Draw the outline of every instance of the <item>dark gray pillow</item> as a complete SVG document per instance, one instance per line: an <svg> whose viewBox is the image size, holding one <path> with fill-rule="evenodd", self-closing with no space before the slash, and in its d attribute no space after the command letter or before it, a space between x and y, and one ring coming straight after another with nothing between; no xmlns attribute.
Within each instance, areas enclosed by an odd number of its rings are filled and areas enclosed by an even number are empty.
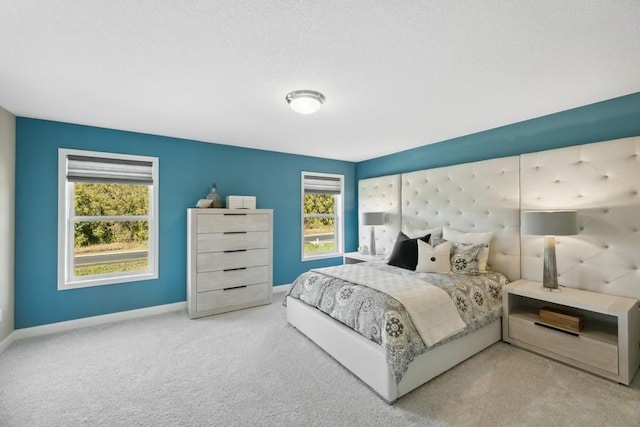
<svg viewBox="0 0 640 427"><path fill-rule="evenodd" d="M406 234L400 231L397 237L391 254L388 260L388 264L394 266L414 271L418 261L418 254L417 239L424 241L425 243L429 243L430 239L430 234L417 238L409 238Z"/></svg>

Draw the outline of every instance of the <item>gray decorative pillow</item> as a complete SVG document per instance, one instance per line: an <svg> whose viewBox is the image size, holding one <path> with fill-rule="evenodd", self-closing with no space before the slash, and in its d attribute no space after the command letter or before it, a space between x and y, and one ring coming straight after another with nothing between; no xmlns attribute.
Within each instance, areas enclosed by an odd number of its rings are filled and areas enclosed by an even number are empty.
<svg viewBox="0 0 640 427"><path fill-rule="evenodd" d="M452 272L468 275L479 275L479 258L482 250L489 246L485 243L479 243L475 244L471 243L456 243L452 242L450 260ZM437 245L446 241L444 239L434 238L431 243L437 246Z"/></svg>

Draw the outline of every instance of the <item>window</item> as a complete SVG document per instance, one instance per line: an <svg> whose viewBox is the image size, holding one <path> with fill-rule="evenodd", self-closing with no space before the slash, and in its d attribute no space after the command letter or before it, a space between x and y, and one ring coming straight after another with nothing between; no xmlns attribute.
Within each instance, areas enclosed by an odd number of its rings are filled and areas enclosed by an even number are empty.
<svg viewBox="0 0 640 427"><path fill-rule="evenodd" d="M59 149L58 289L62 290L151 279L158 278L158 158L64 149Z"/></svg>
<svg viewBox="0 0 640 427"><path fill-rule="evenodd" d="M343 192L344 188L342 175L306 172L302 172L302 261L306 260L339 256L343 254Z"/></svg>

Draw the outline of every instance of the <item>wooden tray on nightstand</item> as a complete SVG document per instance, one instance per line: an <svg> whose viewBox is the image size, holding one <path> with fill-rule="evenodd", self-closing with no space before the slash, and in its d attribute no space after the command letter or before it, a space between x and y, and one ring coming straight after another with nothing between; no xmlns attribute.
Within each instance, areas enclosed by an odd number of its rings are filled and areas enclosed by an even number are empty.
<svg viewBox="0 0 640 427"><path fill-rule="evenodd" d="M556 329L578 335L583 327L583 316L577 315L569 314L553 308L547 307L542 307L539 311L539 324Z"/></svg>

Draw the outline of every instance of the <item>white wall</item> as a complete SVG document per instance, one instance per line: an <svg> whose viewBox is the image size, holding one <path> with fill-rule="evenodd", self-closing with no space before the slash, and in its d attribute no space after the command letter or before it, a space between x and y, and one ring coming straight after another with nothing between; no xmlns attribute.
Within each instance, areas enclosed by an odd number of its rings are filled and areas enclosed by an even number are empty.
<svg viewBox="0 0 640 427"><path fill-rule="evenodd" d="M0 323L0 343L14 330L14 244L15 178L15 117L0 106L0 308L2 315Z"/></svg>

